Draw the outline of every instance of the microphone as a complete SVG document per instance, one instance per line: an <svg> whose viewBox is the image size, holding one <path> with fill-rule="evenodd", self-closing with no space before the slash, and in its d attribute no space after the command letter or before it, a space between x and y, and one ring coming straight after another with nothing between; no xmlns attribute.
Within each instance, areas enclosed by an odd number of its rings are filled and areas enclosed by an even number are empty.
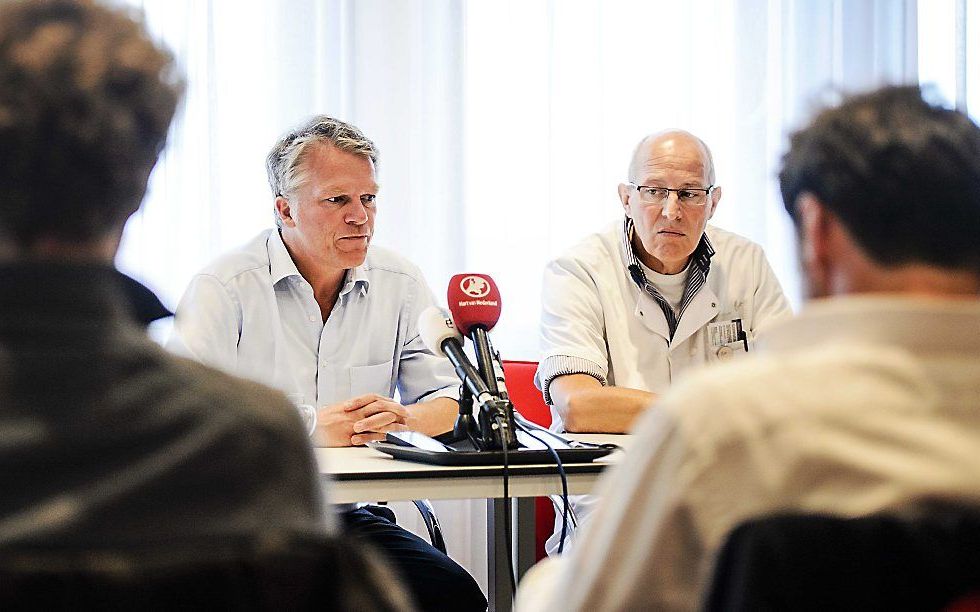
<svg viewBox="0 0 980 612"><path fill-rule="evenodd" d="M450 280L447 292L447 300L452 319L462 334L470 337L473 342L478 368L492 395L500 397L496 374L494 370L493 357L487 334L496 325L501 313L501 302L499 290L491 277L483 274L456 274Z"/></svg>
<svg viewBox="0 0 980 612"><path fill-rule="evenodd" d="M457 375L480 407L478 446L482 449L501 448L505 443L509 449L517 446L511 419L504 418L503 423L497 422L500 415L507 415L506 406L491 393L486 382L470 361L463 349L461 336L452 319L437 307L431 306L421 313L418 325L423 343L432 352L448 358L453 365ZM468 437L473 434L472 414L467 421L461 402L461 413L454 430L454 434L463 434Z"/></svg>

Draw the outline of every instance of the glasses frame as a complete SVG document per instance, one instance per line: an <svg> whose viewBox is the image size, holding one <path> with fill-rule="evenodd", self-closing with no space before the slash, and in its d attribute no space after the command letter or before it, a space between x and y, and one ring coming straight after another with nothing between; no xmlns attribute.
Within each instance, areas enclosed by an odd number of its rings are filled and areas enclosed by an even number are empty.
<svg viewBox="0 0 980 612"><path fill-rule="evenodd" d="M716 187L714 184L700 188L691 187L679 188L670 188L654 186L638 185L632 182L627 182L627 184L636 190L639 195L641 189L656 189L666 191L666 195L658 202L644 203L650 205L655 205L664 203L669 199L672 192L676 194L678 203L682 205L697 207L702 208L706 205L708 198ZM699 202L686 202L680 198L680 194L683 190L688 192L695 191L704 192L704 198Z"/></svg>

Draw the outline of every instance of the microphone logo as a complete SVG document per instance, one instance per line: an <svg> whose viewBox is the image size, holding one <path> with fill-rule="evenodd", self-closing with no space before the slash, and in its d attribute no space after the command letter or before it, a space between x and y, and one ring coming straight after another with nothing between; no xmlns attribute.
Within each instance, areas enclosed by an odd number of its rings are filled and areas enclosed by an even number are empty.
<svg viewBox="0 0 980 612"><path fill-rule="evenodd" d="M465 276L460 282L460 288L464 293L472 298L481 298L485 297L489 294L491 289L490 285L484 278L477 276Z"/></svg>

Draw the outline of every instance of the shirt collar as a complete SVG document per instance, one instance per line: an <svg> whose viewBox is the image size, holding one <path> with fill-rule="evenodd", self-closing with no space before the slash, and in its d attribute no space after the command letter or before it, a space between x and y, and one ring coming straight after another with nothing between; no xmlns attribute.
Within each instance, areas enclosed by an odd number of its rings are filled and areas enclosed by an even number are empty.
<svg viewBox="0 0 980 612"><path fill-rule="evenodd" d="M302 276L285 246L279 231L275 229L270 236L268 244L268 249L270 264L270 274L274 285L287 278L294 277L300 280ZM370 284L367 274L366 263L349 269L345 272L343 285L338 295L342 296L352 291L355 287L359 287L362 295L366 295Z"/></svg>
<svg viewBox="0 0 980 612"><path fill-rule="evenodd" d="M293 277L302 278L286 247L278 230L274 230L271 234L268 243L268 249L270 265L270 271L273 284L277 284L282 280L286 278Z"/></svg>
<svg viewBox="0 0 980 612"><path fill-rule="evenodd" d="M345 274L345 280L344 285L339 294L342 296L358 288L362 296L366 296L368 292L370 281L367 275L366 260L365 263L347 270Z"/></svg>
<svg viewBox="0 0 980 612"><path fill-rule="evenodd" d="M634 228L633 220L626 216L623 226L621 245L626 264L627 270L634 282L642 288L645 284L645 276L632 243ZM704 231L698 245L692 254L691 259L689 263L698 268L706 278L710 267L710 261L715 251Z"/></svg>

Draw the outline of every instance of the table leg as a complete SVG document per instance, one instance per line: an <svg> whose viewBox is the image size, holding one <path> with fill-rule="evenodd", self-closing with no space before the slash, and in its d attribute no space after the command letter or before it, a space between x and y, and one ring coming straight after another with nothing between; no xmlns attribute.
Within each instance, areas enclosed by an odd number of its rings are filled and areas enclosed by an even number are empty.
<svg viewBox="0 0 980 612"><path fill-rule="evenodd" d="M514 499L515 513L515 539L514 548L516 557L515 561L518 580L522 579L524 575L536 561L536 498L530 497Z"/></svg>
<svg viewBox="0 0 980 612"><path fill-rule="evenodd" d="M504 499L487 499L487 508L488 580L488 591L489 612L510 612L513 607L513 600L510 583L508 576L509 571L506 546L505 522L511 519L505 511Z"/></svg>
<svg viewBox="0 0 980 612"><path fill-rule="evenodd" d="M488 499L487 513L488 557L488 599L490 612L509 612L513 607L513 601L510 581L508 577L509 568L507 556L505 522L512 521L513 548L518 579L522 577L535 562L535 497L511 499L512 515L506 516L504 499Z"/></svg>

